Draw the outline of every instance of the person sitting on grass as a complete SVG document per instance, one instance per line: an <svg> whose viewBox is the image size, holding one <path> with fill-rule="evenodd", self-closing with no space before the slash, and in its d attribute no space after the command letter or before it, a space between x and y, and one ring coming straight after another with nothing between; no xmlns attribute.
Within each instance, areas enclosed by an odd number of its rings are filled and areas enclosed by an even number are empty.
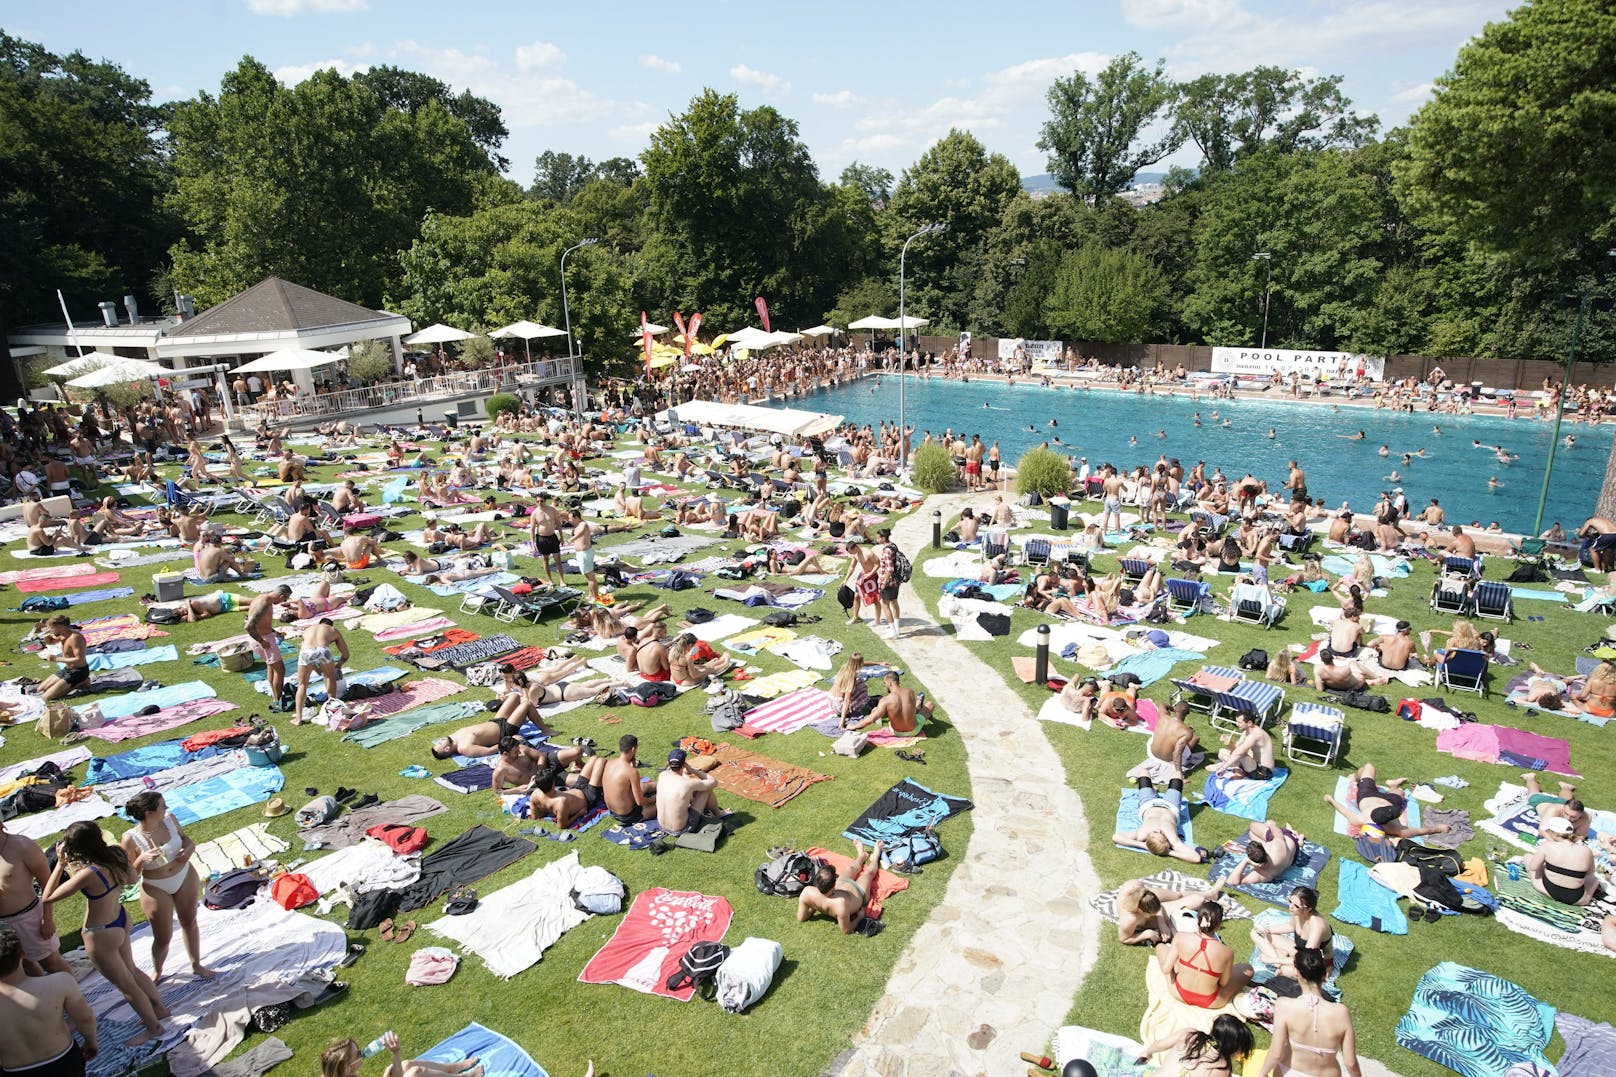
<svg viewBox="0 0 1616 1077"><path fill-rule="evenodd" d="M1403 815L1407 807L1407 799L1397 791L1409 780L1403 777L1389 781L1386 790L1381 790L1376 781L1376 767L1372 764L1366 764L1353 775L1356 786L1356 807L1340 803L1333 795L1326 794L1322 799L1348 822L1349 826L1374 826L1390 838L1412 838L1431 834L1446 833L1451 829L1447 823L1431 827L1410 827L1403 822Z"/></svg>
<svg viewBox="0 0 1616 1077"><path fill-rule="evenodd" d="M1306 676L1296 662L1293 654L1288 646L1282 646L1271 659L1265 673L1267 680L1286 685L1301 685L1306 683Z"/></svg>
<svg viewBox="0 0 1616 1077"><path fill-rule="evenodd" d="M1229 886L1267 882L1280 876L1294 864L1300 850L1302 835L1268 821L1254 821L1249 825L1245 859L1232 870L1226 880Z"/></svg>
<svg viewBox="0 0 1616 1077"><path fill-rule="evenodd" d="M1152 889L1139 879L1124 884L1118 895L1118 940L1125 945L1153 945L1171 940L1183 916L1193 921L1198 914L1199 907L1206 902L1220 900L1224 883L1221 879L1206 890L1183 892L1167 889Z"/></svg>
<svg viewBox="0 0 1616 1077"><path fill-rule="evenodd" d="M825 568L819 559L818 553L805 547L794 545L783 548L771 547L768 552L767 561L768 573L792 576L808 574L821 574L825 572Z"/></svg>
<svg viewBox="0 0 1616 1077"><path fill-rule="evenodd" d="M1191 863L1206 863L1211 857L1206 850L1189 846L1184 842L1179 828L1182 801L1183 781L1181 776L1169 780L1166 789L1158 792L1149 778L1139 777L1135 793L1139 824L1133 832L1119 832L1113 835L1113 843L1127 848L1141 849L1159 857L1171 857Z"/></svg>
<svg viewBox="0 0 1616 1077"><path fill-rule="evenodd" d="M884 721L893 733L909 736L919 735L924 721L934 714L934 704L923 695L903 686L897 671L888 669L882 676L886 691L861 721L844 723L847 729L856 730Z"/></svg>
<svg viewBox="0 0 1616 1077"><path fill-rule="evenodd" d="M657 823L663 831L673 837L696 829L732 814L720 807L715 791L717 784L716 778L691 766L683 749L675 748L668 753L667 768L658 777L656 783Z"/></svg>
<svg viewBox="0 0 1616 1077"><path fill-rule="evenodd" d="M560 774L548 769L537 774L527 802L526 818L533 819L553 818L558 829L564 830L603 804L602 779L607 760L598 755L585 760L580 771Z"/></svg>
<svg viewBox="0 0 1616 1077"><path fill-rule="evenodd" d="M1205 1009L1218 1009L1228 1005L1250 982L1253 972L1251 965L1235 963L1233 951L1217 937L1216 933L1223 920L1223 908L1218 902L1201 904L1197 913L1196 930L1178 930L1171 941L1156 946L1156 958L1177 999L1187 1005Z"/></svg>
<svg viewBox="0 0 1616 1077"><path fill-rule="evenodd" d="M1253 942L1264 962L1275 967L1277 975L1296 977L1295 959L1300 951L1309 949L1322 953L1327 967L1334 961L1333 930L1326 917L1317 912L1318 891L1306 886L1297 886L1291 891L1287 906L1291 917L1289 925L1284 927L1253 927L1251 933Z"/></svg>
<svg viewBox="0 0 1616 1077"><path fill-rule="evenodd" d="M697 639L692 633L685 632L676 637L668 649L668 660L673 683L681 686L696 685L717 677L721 677L734 666L733 659L715 654L706 643Z"/></svg>
<svg viewBox="0 0 1616 1077"><path fill-rule="evenodd" d="M820 863L811 882L800 892L796 916L798 922L805 922L818 913L835 920L843 935L857 933L872 935L880 930L880 921L873 921L863 913L879 874L883 844L879 841L867 852L860 841L854 839L855 859L847 874L838 875L837 870L827 863Z"/></svg>
<svg viewBox="0 0 1616 1077"><path fill-rule="evenodd" d="M392 1054L383 1077L483 1077L484 1068L475 1057L452 1063L440 1063L421 1060L403 1060L399 1040L394 1032L388 1031L382 1037L383 1047ZM352 1037L333 1040L323 1052L320 1061L320 1077L358 1077L364 1062L359 1044Z"/></svg>

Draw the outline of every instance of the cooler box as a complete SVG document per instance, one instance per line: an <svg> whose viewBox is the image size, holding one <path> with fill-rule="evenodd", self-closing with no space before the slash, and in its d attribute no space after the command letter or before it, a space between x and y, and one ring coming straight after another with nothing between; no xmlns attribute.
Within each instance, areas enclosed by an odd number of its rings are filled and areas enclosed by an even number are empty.
<svg viewBox="0 0 1616 1077"><path fill-rule="evenodd" d="M1068 529L1069 502L1053 500L1049 502L1052 529L1056 531L1064 531Z"/></svg>
<svg viewBox="0 0 1616 1077"><path fill-rule="evenodd" d="M157 601L166 603L184 600L184 576L181 572L155 573L153 579Z"/></svg>

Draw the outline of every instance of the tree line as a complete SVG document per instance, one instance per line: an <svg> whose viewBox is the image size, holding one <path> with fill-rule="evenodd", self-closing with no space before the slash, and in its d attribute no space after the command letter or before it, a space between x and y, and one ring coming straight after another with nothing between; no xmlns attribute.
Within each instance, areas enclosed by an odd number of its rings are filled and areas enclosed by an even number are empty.
<svg viewBox="0 0 1616 1077"><path fill-rule="evenodd" d="M223 78L217 92L156 104L146 82L114 65L0 36L0 328L59 318L58 287L76 312L131 291L164 308L178 291L210 306L271 273L415 320L487 328L523 317L561 323L559 255L583 237L600 238L567 261L571 322L591 362L629 360L635 312L701 311L715 330L746 324L759 294L783 328L895 310L899 246L925 223L946 221L949 230L914 242L906 259L906 307L941 331L1109 342L1256 343L1267 287L1270 346L1519 358L1562 357L1571 339L1577 296L1611 290L1616 255L1616 13L1599 0L1532 0L1467 44L1408 125L1385 132L1342 93L1340 80L1268 66L1174 83L1161 65L1126 53L1098 73L1054 80L1040 142L1060 191L1033 199L1010 162L967 131L952 130L899 174L854 162L833 181L821 175L789 116L707 89L654 131L639 157L594 161L559 150L539 155L528 187L504 177L506 126L497 105L419 73L383 66L349 76L326 70L290 88L249 55ZM1138 207L1118 197L1138 173L1189 146L1198 167L1168 171L1159 201ZM1616 331L1596 315L1579 338L1583 357L1616 359Z"/></svg>

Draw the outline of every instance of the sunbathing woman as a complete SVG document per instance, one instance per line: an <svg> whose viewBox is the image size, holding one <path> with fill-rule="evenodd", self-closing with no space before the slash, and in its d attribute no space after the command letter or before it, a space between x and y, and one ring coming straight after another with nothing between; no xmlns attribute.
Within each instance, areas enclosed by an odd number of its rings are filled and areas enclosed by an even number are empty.
<svg viewBox="0 0 1616 1077"><path fill-rule="evenodd" d="M588 632L601 639L614 639L622 636L625 627L644 628L662 621L670 615L670 607L665 603L661 603L642 614L634 614L645 605L637 602L616 603L609 609L602 607L582 607L572 615L571 622L573 628Z"/></svg>
<svg viewBox="0 0 1616 1077"><path fill-rule="evenodd" d="M1228 1004L1250 981L1253 969L1248 964L1235 964L1233 951L1215 935L1223 920L1223 909L1219 903L1203 903L1197 913L1196 931L1179 930L1171 941L1156 946L1156 958L1175 996L1185 1004L1199 1008L1218 1009Z"/></svg>
<svg viewBox="0 0 1616 1077"><path fill-rule="evenodd" d="M1247 1024L1240 1018L1231 1014L1221 1014L1214 1020L1210 1033L1192 1028L1170 1033L1143 1047L1137 1062L1144 1063L1157 1054L1166 1054L1169 1059L1168 1065L1176 1068L1160 1068L1153 1071L1162 1077L1225 1077L1235 1072L1253 1052L1255 1045L1253 1036Z"/></svg>
<svg viewBox="0 0 1616 1077"><path fill-rule="evenodd" d="M1439 630L1430 630L1421 632L1422 643L1429 647L1432 636L1444 636L1447 641L1446 647L1433 650L1430 656L1421 660L1429 668L1436 668L1450 650L1483 650L1483 642L1474 624L1467 619L1459 618L1454 621L1450 633Z"/></svg>
<svg viewBox="0 0 1616 1077"><path fill-rule="evenodd" d="M768 552L768 573L793 576L824 573L826 569L819 560L817 552L799 545L792 545L782 548L770 548Z"/></svg>
<svg viewBox="0 0 1616 1077"><path fill-rule="evenodd" d="M1108 624L1121 606L1121 592L1123 588L1123 581L1120 573L1113 572L1095 583L1089 595L1091 607L1101 623Z"/></svg>
<svg viewBox="0 0 1616 1077"><path fill-rule="evenodd" d="M1573 692L1571 698L1581 704L1588 714L1600 718L1616 717L1616 662L1607 659L1602 661L1589 675L1583 687Z"/></svg>
<svg viewBox="0 0 1616 1077"><path fill-rule="evenodd" d="M1265 674L1268 680L1285 685L1300 685L1306 683L1305 675L1295 662L1293 654L1287 645L1277 651L1269 663Z"/></svg>
<svg viewBox="0 0 1616 1077"><path fill-rule="evenodd" d="M1118 895L1118 940L1126 945L1155 944L1170 941L1180 924L1187 921L1192 925L1202 904L1218 901L1224 882L1220 880L1207 890L1182 892L1168 889L1153 889L1138 879L1124 884Z"/></svg>
<svg viewBox="0 0 1616 1077"><path fill-rule="evenodd" d="M1318 893L1310 887L1296 886L1289 895L1288 908L1291 919L1287 928L1254 927L1251 932L1252 940L1265 963L1275 967L1278 975L1296 977L1295 959L1301 950L1311 950L1322 953L1328 969L1334 958L1332 928L1325 917L1317 912Z"/></svg>
<svg viewBox="0 0 1616 1077"><path fill-rule="evenodd" d="M443 1063L403 1059L397 1035L390 1031L383 1034L383 1046L392 1054L384 1077L483 1077L483 1068L475 1057L452 1063ZM359 1044L352 1037L332 1041L321 1055L320 1077L358 1077L364 1061Z"/></svg>
<svg viewBox="0 0 1616 1077"><path fill-rule="evenodd" d="M1266 1064L1260 1076L1297 1074L1318 1077L1335 1077L1340 1074L1356 1077L1360 1074L1353 1024L1347 1006L1324 998L1323 988L1330 966L1328 958L1319 949L1299 948L1294 970L1302 988L1299 998L1280 998L1275 1005L1273 1019L1273 1037Z"/></svg>
<svg viewBox="0 0 1616 1077"><path fill-rule="evenodd" d="M517 729L526 721L532 721L543 729L544 725L537 709L543 706L563 702L576 702L591 700L614 683L609 677L599 676L587 681L559 683L586 667L583 657L573 656L557 664L548 671L533 670L531 675L508 666L502 668L506 689L495 717L496 721Z"/></svg>
<svg viewBox="0 0 1616 1077"><path fill-rule="evenodd" d="M323 615L348 604L347 598L332 598L330 594L331 584L329 580L322 579L313 586L309 595L305 597L294 597L284 602L279 615L281 620L289 622ZM230 612L229 608L214 612Z"/></svg>
<svg viewBox="0 0 1616 1077"><path fill-rule="evenodd" d="M1249 826L1246 858L1226 877L1230 886L1272 881L1291 867L1299 853L1302 835L1268 821L1254 821Z"/></svg>
<svg viewBox="0 0 1616 1077"><path fill-rule="evenodd" d="M1401 821L1408 802L1398 791L1408 779L1402 778L1389 781L1386 790L1381 790L1376 781L1376 770L1373 764L1366 764L1354 774L1357 793L1356 806L1352 807L1337 801L1333 795L1325 795L1322 799L1348 822L1349 826L1376 826L1389 838L1417 837L1435 833L1446 833L1451 829L1447 823L1432 827L1409 827Z"/></svg>

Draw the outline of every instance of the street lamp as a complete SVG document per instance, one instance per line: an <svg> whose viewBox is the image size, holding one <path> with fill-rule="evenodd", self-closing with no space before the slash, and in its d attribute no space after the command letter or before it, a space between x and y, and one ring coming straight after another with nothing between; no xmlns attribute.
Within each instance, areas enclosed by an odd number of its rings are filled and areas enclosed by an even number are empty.
<svg viewBox="0 0 1616 1077"><path fill-rule="evenodd" d="M1539 500L1532 530L1532 537L1542 533L1541 524L1544 514L1556 452L1559 442L1565 401L1577 354L1582 328L1590 310L1610 310L1613 301L1608 297L1594 297L1588 289L1584 289L1578 296L1567 296L1566 300L1575 300L1577 311L1570 348L1562 381L1556 401L1555 421L1547 458ZM1616 249L1607 250L1607 256L1616 257Z"/></svg>
<svg viewBox="0 0 1616 1077"><path fill-rule="evenodd" d="M905 259L909 244L921 236L944 233L949 226L943 222L934 222L924 226L905 240L900 252L900 298L899 337L899 367L900 413L899 422L900 472L906 467L908 450L905 403L905 336L907 331L905 313Z"/></svg>
<svg viewBox="0 0 1616 1077"><path fill-rule="evenodd" d="M570 328L570 311L568 305L567 289L565 273L565 264L567 256L574 251L598 244L599 238L585 238L563 252L560 261L560 273L563 296L564 316L564 323L568 339L569 355L569 360L576 360L574 343Z"/></svg>
<svg viewBox="0 0 1616 1077"><path fill-rule="evenodd" d="M1258 252L1251 256L1252 260L1261 260L1264 264L1265 270L1264 295L1262 307L1263 321L1260 345L1260 350L1266 350L1266 335L1268 324L1270 298L1271 294L1270 290L1271 252Z"/></svg>

